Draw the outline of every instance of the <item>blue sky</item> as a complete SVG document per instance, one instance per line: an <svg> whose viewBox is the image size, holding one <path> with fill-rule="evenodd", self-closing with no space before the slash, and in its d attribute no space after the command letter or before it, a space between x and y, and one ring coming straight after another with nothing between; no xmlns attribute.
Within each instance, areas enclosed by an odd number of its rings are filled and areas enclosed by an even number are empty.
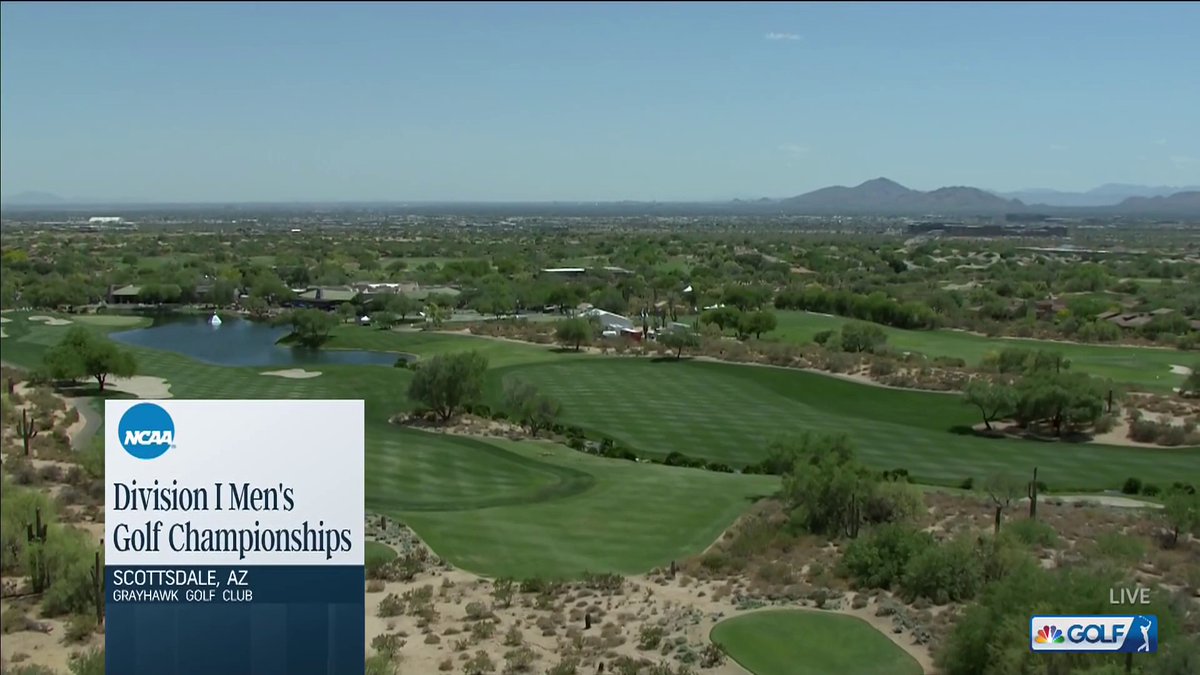
<svg viewBox="0 0 1200 675"><path fill-rule="evenodd" d="M816 188L886 176L919 190L961 184L1004 190L1034 187L1085 189L1107 182L1200 185L1200 8L1198 4L561 4L116 4L4 3L0 18L0 195L44 190L68 197L158 201L718 199L792 195Z"/></svg>

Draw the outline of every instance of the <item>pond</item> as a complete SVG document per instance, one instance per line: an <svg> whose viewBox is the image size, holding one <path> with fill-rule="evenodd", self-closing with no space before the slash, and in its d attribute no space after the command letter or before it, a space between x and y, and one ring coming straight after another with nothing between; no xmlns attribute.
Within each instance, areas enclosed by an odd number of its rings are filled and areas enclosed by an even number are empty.
<svg viewBox="0 0 1200 675"><path fill-rule="evenodd" d="M171 316L156 318L151 327L113 333L109 336L118 343L174 352L205 363L227 366L255 366L372 365L393 366L397 360L407 354L351 350L310 349L276 344L278 340L290 332L288 328L232 317L224 318L220 325L210 325L206 316ZM372 330L363 326L362 330Z"/></svg>

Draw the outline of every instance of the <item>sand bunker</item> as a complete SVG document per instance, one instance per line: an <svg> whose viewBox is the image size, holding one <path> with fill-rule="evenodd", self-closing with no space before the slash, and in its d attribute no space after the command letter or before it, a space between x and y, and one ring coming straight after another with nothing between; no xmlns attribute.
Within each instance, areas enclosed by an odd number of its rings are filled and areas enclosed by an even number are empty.
<svg viewBox="0 0 1200 675"><path fill-rule="evenodd" d="M11 321L11 319L6 317L0 317L0 323L7 323Z"/></svg>
<svg viewBox="0 0 1200 675"><path fill-rule="evenodd" d="M270 371L259 373L265 375L281 377L289 379L308 379L317 377L323 374L319 371L309 371L297 368L274 371Z"/></svg>
<svg viewBox="0 0 1200 675"><path fill-rule="evenodd" d="M140 398L153 399L164 399L174 397L170 392L170 385L164 378L149 376L135 376L128 378L113 378L106 383L105 387L132 394Z"/></svg>
<svg viewBox="0 0 1200 675"><path fill-rule="evenodd" d="M1187 376L1192 374L1192 368L1180 365L1171 365L1170 368L1172 374Z"/></svg>
<svg viewBox="0 0 1200 675"><path fill-rule="evenodd" d="M8 337L8 336L5 331L1 328L0 329L0 338L4 338Z"/></svg>
<svg viewBox="0 0 1200 675"><path fill-rule="evenodd" d="M63 319L42 315L29 316L28 321L39 321L44 323L49 326L61 326L73 323L71 320Z"/></svg>

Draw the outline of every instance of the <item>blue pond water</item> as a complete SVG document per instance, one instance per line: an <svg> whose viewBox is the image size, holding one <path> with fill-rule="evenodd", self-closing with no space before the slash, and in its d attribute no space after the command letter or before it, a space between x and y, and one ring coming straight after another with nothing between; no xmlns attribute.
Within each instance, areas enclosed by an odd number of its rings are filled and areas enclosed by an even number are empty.
<svg viewBox="0 0 1200 675"><path fill-rule="evenodd" d="M157 318L151 327L111 333L112 339L123 344L170 351L210 364L232 366L393 365L403 355L395 353L349 350L311 349L276 344L279 339L288 334L290 329L233 317L225 318L220 325L210 325L205 317L197 316Z"/></svg>

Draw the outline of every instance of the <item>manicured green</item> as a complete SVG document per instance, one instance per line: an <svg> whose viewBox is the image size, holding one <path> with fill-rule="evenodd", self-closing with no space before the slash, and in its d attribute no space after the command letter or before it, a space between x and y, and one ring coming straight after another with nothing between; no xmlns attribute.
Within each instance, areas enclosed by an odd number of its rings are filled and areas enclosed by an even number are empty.
<svg viewBox="0 0 1200 675"><path fill-rule="evenodd" d="M711 640L723 647L731 658L755 675L920 675L923 671L917 661L883 634L860 619L850 616L804 610L768 610L749 613L726 620L716 625L710 633Z"/></svg>
<svg viewBox="0 0 1200 675"><path fill-rule="evenodd" d="M375 565L387 563L397 557L397 552L390 546L374 541L366 541L364 544L364 555L365 565L368 569Z"/></svg>
<svg viewBox="0 0 1200 675"><path fill-rule="evenodd" d="M931 357L944 356L964 359L970 365L978 365L987 353L1008 347L1037 348L1059 351L1072 362L1072 369L1157 391L1169 391L1183 382L1184 376L1171 373L1171 365L1190 366L1197 358L1196 354L1172 349L1084 344L1018 339L989 338L965 332L946 330L922 331L904 330L883 326L890 346L902 351L916 351ZM816 333L826 330L837 330L851 319L796 311L781 311L777 313L778 329L767 336L801 344L810 342Z"/></svg>

